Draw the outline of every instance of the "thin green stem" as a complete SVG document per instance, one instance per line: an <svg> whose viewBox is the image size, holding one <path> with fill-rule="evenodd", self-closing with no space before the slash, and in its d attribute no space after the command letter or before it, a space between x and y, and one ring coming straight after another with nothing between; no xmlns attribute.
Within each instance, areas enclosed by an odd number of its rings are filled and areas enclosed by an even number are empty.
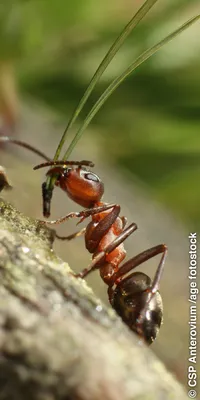
<svg viewBox="0 0 200 400"><path fill-rule="evenodd" d="M200 14L199 16L194 17L185 23L180 27L158 43L151 48L147 50L138 57L120 76L113 81L100 97L93 107L84 121L83 124L78 131L75 136L67 150L64 156L64 159L67 159L86 128L99 110L110 96L125 79L140 65L154 54L162 47L186 29L200 18Z"/></svg>
<svg viewBox="0 0 200 400"><path fill-rule="evenodd" d="M55 154L54 161L58 159L59 156L64 143L66 139L66 136L68 131L75 121L80 113L90 95L103 73L118 51L132 31L148 12L158 0L147 0L138 11L125 27L115 41L102 61L99 66L91 80L82 98L78 104L72 115L64 132Z"/></svg>
<svg viewBox="0 0 200 400"><path fill-rule="evenodd" d="M69 130L77 118L84 106L91 93L101 77L103 73L118 51L124 42L131 32L144 17L153 6L158 0L147 0L142 6L125 27L115 41L102 61L99 66L91 80L82 98L78 104L71 117L61 139L58 146L54 158L54 162L58 159L62 148L65 142L67 134ZM56 179L53 175L52 177L47 177L46 184L47 189L53 189L53 187Z"/></svg>

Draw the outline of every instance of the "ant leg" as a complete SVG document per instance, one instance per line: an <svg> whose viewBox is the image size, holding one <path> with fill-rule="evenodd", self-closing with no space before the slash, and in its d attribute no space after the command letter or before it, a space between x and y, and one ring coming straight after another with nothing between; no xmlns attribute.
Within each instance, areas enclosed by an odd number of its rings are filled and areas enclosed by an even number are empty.
<svg viewBox="0 0 200 400"><path fill-rule="evenodd" d="M137 224L133 223L123 231L122 232L118 237L107 246L106 246L104 250L98 253L94 258L92 262L89 267L86 268L81 272L75 275L77 277L85 278L87 275L95 269L101 267L102 264L105 260L106 256L110 253L117 247L127 238L137 229Z"/></svg>
<svg viewBox="0 0 200 400"><path fill-rule="evenodd" d="M158 290L161 277L164 269L164 265L167 253L167 245L161 244L147 250L134 257L130 260L125 263L113 276L111 285L108 290L109 299L112 306L114 290L113 291L112 287L115 283L116 285L120 282L129 280L132 274L121 280L124 275L134 269L139 265L157 255L162 253L162 256L156 271L156 273L151 286L147 291L149 292L149 298L141 312L139 317L137 321L138 333L142 326L149 303ZM141 331L142 333L142 328Z"/></svg>
<svg viewBox="0 0 200 400"><path fill-rule="evenodd" d="M100 222L97 227L93 232L93 233L96 231L100 224L103 225L102 223L104 220L105 224L106 231L108 230L113 223L117 217L120 211L120 206L118 206L116 205L110 213L102 220ZM56 233L55 236L57 239L62 240L71 240L84 234L85 234L86 229L85 227L79 231L67 236L61 236ZM113 216L112 220L111 218L110 221L110 225L109 227L105 220L106 218L110 216L111 213ZM106 232L105 232L105 230L102 232L101 230L102 236L102 237L99 236L97 245ZM94 236L92 237L89 239L94 241ZM114 212L117 208L118 213Z"/></svg>
<svg viewBox="0 0 200 400"><path fill-rule="evenodd" d="M85 234L86 229L85 227L79 231L67 236L61 236L56 233L55 236L57 239L61 240L65 241L63 240L68 240L68 241L80 236L84 234Z"/></svg>
<svg viewBox="0 0 200 400"><path fill-rule="evenodd" d="M27 143L8 136L1 136L0 138L0 142L7 143L11 143L27 149L28 150L36 154L44 159L48 161L50 161L50 158L44 154L44 153L32 146Z"/></svg>
<svg viewBox="0 0 200 400"><path fill-rule="evenodd" d="M39 223L42 224L46 225L47 224L59 224L68 220L69 219L76 217L77 218L81 218L81 221L79 221L79 223L81 222L86 218L99 213L115 207L115 204L103 204L105 205L89 209L85 209L85 210L78 212L72 212L68 214L65 216L53 221L38 220Z"/></svg>
<svg viewBox="0 0 200 400"><path fill-rule="evenodd" d="M129 260L120 267L113 277L114 282L112 282L117 284L118 279L123 277L126 274L137 267L138 266L146 261L159 254L163 253L161 260L161 262L158 267L152 286L153 288L154 286L154 291L155 293L158 289L158 283L160 280L161 274L163 270L164 262L166 257L167 251L167 246L163 244L161 244L144 251L136 256ZM123 280L130 278L128 277Z"/></svg>
<svg viewBox="0 0 200 400"><path fill-rule="evenodd" d="M115 279L116 279L135 268L142 263L159 254L163 253L157 268L155 276L151 286L148 290L149 294L149 297L137 320L137 332L142 334L143 332L142 327L149 304L152 299L155 295L158 290L160 281L164 268L165 261L167 254L167 247L164 243L159 245L151 248L139 254L133 258L123 265L115 275ZM112 288L108 288L110 289L108 292L110 302L112 305L113 297L114 292ZM128 280L131 276L130 274L127 278L123 279L123 281ZM116 280L113 284L115 283L117 284Z"/></svg>
<svg viewBox="0 0 200 400"><path fill-rule="evenodd" d="M109 230L119 215L121 207L119 205L115 205L111 211L102 219L96 224L95 222L91 221L92 222L88 225L86 234L85 239L86 246L87 250L91 253L94 253L98 246L101 240Z"/></svg>
<svg viewBox="0 0 200 400"><path fill-rule="evenodd" d="M145 318L146 313L150 302L155 295L158 290L160 281L164 268L165 261L167 253L167 249L168 250L166 245L163 245L163 253L157 269L156 272L151 288L149 290L149 297L143 309L142 309L137 321L137 329L138 333L142 332L142 328L143 322Z"/></svg>
<svg viewBox="0 0 200 400"><path fill-rule="evenodd" d="M136 323L137 327L137 331L143 338L143 322L146 317L146 313L149 307L149 303L156 294L158 290L161 277L164 269L164 265L167 253L167 247L164 243L144 251L125 263L112 277L111 285L108 289L108 294L111 305L113 305L113 298L115 290L113 287L114 283L116 286L122 282L128 281L134 273L127 276L126 278L122 279L124 275L131 271L144 262L157 255L162 253L162 255L159 263L151 286L146 291L149 295L147 299L146 303L140 313Z"/></svg>
<svg viewBox="0 0 200 400"><path fill-rule="evenodd" d="M167 254L168 249L166 245L163 245L163 254L161 258L160 262L156 271L156 273L154 279L152 283L151 291L152 293L156 293L158 291L159 287L159 285L164 268L165 261Z"/></svg>

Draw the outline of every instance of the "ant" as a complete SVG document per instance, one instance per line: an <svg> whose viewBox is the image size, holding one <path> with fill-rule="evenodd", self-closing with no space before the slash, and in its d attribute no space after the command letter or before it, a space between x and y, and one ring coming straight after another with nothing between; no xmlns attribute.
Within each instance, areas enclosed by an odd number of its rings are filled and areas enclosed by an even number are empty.
<svg viewBox="0 0 200 400"><path fill-rule="evenodd" d="M76 203L85 208L82 212L72 212L57 220L53 221L38 221L42 224L58 224L75 217L80 219L78 224L88 217L92 218L87 227L73 234L66 237L56 236L63 240L70 240L81 235L85 235L85 244L87 249L92 255L92 261L89 267L74 276L84 278L95 269L99 269L101 278L108 286L108 296L111 305L130 329L137 333L149 346L155 339L159 331L163 317L163 310L162 299L158 289L164 266L167 250L166 245L161 244L144 251L129 260L120 266L126 255L123 242L137 229L136 223L132 223L127 227L127 218L120 216L120 205L103 203L101 199L104 193L104 186L102 181L95 173L90 171L85 167L94 167L94 164L90 161L85 160L81 161L52 161L40 151L25 143L8 137L0 138L0 141L5 141L17 144L30 150L43 157L48 161L34 167L34 170L45 167L51 167L46 174L48 176L56 176L55 184L59 187ZM132 272L137 266L159 254L161 254L161 258L156 271L153 281L145 274L141 272Z"/></svg>
<svg viewBox="0 0 200 400"><path fill-rule="evenodd" d="M95 166L92 162L86 160L80 161L68 161L68 158L77 142L98 111L113 92L135 69L165 45L195 22L200 19L200 15L193 17L163 39L141 54L116 78L112 81L93 106L83 122L82 126L78 129L63 158L67 161L58 161L59 156L66 139L66 135L76 120L96 85L109 64L131 32L158 0L146 1L131 19L114 42L98 67L80 101L74 111L70 119L59 143L53 161L43 153L26 143L7 137L0 137L0 142L10 142L21 146L44 158L48 162L36 166L34 169L45 167L51 167L47 173L47 182L42 184L43 200L43 216L50 217L50 206L54 184L61 188L72 200L86 209L80 212L73 212L55 221L38 221L42 224L58 224L74 217L80 218L79 223L88 217L92 218L87 227L67 237L56 237L68 240L84 234L86 247L92 255L92 263L75 277L85 278L93 269L99 269L102 279L108 286L108 294L110 303L125 323L143 339L147 344L151 344L156 337L162 322L163 309L161 296L158 289L164 266L167 250L166 245L161 244L144 251L120 266L126 255L123 242L138 228L135 222L126 227L128 220L124 217L120 217L120 206L116 204L108 204L101 201L104 191L103 183L98 176L86 168ZM160 253L161 257L153 281L145 274L140 272L132 272L136 267ZM0 190L8 185L3 171L0 178Z"/></svg>
<svg viewBox="0 0 200 400"><path fill-rule="evenodd" d="M104 191L103 183L98 176L86 168L95 166L92 162L86 160L80 161L68 161L68 158L77 142L98 111L113 92L135 69L165 45L195 22L200 19L200 15L195 16L157 43L143 52L116 78L112 81L93 106L83 122L82 126L78 129L63 158L67 161L58 161L59 156L66 139L66 135L76 120L96 85L107 67L130 33L158 0L151 1L147 0L131 19L114 42L98 67L80 101L74 111L70 119L59 143L53 161L40 151L24 142L7 137L0 137L0 142L9 142L14 143L32 151L48 162L36 166L34 169L45 167L52 167L47 171L48 180L42 184L43 200L43 216L50 217L50 206L54 184L61 188L72 200L86 209L79 212L73 212L55 221L38 221L42 224L58 224L74 217L80 218L79 223L88 217L92 219L85 228L67 237L56 237L68 240L85 234L85 246L92 255L92 263L75 277L85 278L93 269L99 269L102 279L108 286L108 294L110 303L125 323L143 339L147 344L151 344L156 337L162 322L163 310L161 296L158 289L164 266L167 250L166 245L162 244L156 246L142 252L120 266L126 255L123 242L138 228L135 222L126 227L128 219L120 216L120 206L116 204L108 204L101 201ZM146 274L139 272L132 272L136 267L160 253L161 257L153 281ZM0 190L9 186L3 171L0 178Z"/></svg>

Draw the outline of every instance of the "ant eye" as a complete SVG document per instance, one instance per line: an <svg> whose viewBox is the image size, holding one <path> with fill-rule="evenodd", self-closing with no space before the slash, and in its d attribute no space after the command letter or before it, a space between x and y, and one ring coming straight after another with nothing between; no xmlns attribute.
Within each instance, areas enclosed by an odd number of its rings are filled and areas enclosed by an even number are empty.
<svg viewBox="0 0 200 400"><path fill-rule="evenodd" d="M84 178L90 181L98 182L100 181L98 176L93 173L86 173L85 171L84 176Z"/></svg>
<svg viewBox="0 0 200 400"><path fill-rule="evenodd" d="M92 172L86 171L88 170L84 171L83 168L81 168L81 175L83 178L89 180L87 181L100 182L100 180L98 176Z"/></svg>

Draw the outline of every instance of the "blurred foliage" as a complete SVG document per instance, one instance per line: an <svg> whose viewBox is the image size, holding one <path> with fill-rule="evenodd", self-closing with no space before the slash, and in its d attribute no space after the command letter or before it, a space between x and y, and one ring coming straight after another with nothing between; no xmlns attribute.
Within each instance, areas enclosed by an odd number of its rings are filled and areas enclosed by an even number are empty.
<svg viewBox="0 0 200 400"><path fill-rule="evenodd" d="M200 59L199 54L200 46L199 35L200 27L197 23L140 68L114 94L92 123L97 129L93 130L106 150L105 158L109 157L116 166L133 173L154 192L155 196L167 205L189 225L190 229L197 229L200 225L200 190L198 184L200 176L200 139L199 135L200 123L200 81L199 77ZM9 58L16 62L17 74L22 92L48 104L63 114L67 120L69 115L82 95L91 77L105 53L122 28L142 3L141 1L115 0L99 2L92 0L8 0L0 4L0 61ZM89 100L81 116L81 121L102 91L137 55L194 15L200 12L199 0L170 0L158 2L153 9L132 34L113 61Z"/></svg>

